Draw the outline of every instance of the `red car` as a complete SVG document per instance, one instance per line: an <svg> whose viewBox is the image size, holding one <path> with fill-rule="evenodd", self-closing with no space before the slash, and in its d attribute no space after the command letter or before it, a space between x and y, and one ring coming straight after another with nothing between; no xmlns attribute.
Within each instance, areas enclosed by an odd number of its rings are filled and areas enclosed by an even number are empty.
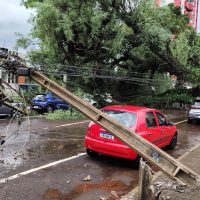
<svg viewBox="0 0 200 200"><path fill-rule="evenodd" d="M121 124L129 128L144 138L161 148L168 146L171 150L175 148L177 143L177 130L175 126L166 119L164 115L159 112L158 110L144 107L123 105L117 105L113 106L107 106L101 110L106 113L111 117ZM124 158L134 160L137 158L137 153L126 145L113 135L109 133L98 125L90 121L85 138L85 145L88 156L94 157L98 155L98 153L106 154L112 156Z"/></svg>

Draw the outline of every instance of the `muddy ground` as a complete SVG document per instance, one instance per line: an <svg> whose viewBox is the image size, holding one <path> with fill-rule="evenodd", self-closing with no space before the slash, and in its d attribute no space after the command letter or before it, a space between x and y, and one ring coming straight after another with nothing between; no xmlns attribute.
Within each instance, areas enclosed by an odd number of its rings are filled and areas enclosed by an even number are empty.
<svg viewBox="0 0 200 200"><path fill-rule="evenodd" d="M120 196L124 195L136 186L138 182L138 169L133 166L131 161L101 155L96 159L90 159L87 155L83 154L76 158L44 169L35 171L29 174L18 177L5 183L0 184L0 200L20 200L24 199L31 200L55 200L91 200L100 199L100 197L110 197L110 199L116 199L111 197L111 191L115 191ZM30 120L24 119L19 127L17 120L10 123L10 119L4 119L0 121L0 136L7 138L6 142L1 146L0 157L0 182L6 178L28 170L85 152L83 144L85 131L88 124L88 120L77 121L55 120L47 120L43 118L34 118ZM190 125L184 122L177 125L179 136L177 148L173 151L165 150L174 157L177 158L192 147L200 142L200 126L197 122ZM186 119L186 113L181 111L167 111L166 114L171 119L170 121L178 122ZM86 181L82 180L90 174L92 180ZM9 122L10 126L6 126Z"/></svg>

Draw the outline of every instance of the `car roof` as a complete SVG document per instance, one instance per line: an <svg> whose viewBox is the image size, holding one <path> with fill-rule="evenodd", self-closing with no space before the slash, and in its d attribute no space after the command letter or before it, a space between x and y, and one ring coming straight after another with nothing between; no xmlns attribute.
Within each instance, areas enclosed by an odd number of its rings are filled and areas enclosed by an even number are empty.
<svg viewBox="0 0 200 200"><path fill-rule="evenodd" d="M114 110L129 111L135 112L142 111L148 112L151 111L156 111L154 110L158 111L156 109L144 107L143 106L139 106L125 105L114 105L110 106L107 106L102 109L105 110Z"/></svg>

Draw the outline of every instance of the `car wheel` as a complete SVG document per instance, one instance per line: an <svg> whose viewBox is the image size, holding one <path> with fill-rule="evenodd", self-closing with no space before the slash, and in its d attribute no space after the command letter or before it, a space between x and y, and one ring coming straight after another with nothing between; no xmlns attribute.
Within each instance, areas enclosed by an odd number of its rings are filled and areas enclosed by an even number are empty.
<svg viewBox="0 0 200 200"><path fill-rule="evenodd" d="M188 117L188 124L191 124L192 123L192 119L189 119Z"/></svg>
<svg viewBox="0 0 200 200"><path fill-rule="evenodd" d="M177 133L175 133L174 136L173 136L171 141L169 145L168 146L169 149L174 150L177 144Z"/></svg>
<svg viewBox="0 0 200 200"><path fill-rule="evenodd" d="M14 112L11 108L10 113L10 114L11 119L14 115Z"/></svg>
<svg viewBox="0 0 200 200"><path fill-rule="evenodd" d="M86 149L87 154L92 158L96 158L98 156L98 152L92 151L94 150Z"/></svg>
<svg viewBox="0 0 200 200"><path fill-rule="evenodd" d="M47 106L47 112L50 113L54 111L54 109L52 105L48 105L50 106Z"/></svg>
<svg viewBox="0 0 200 200"><path fill-rule="evenodd" d="M137 155L136 159L135 159L131 161L132 163L132 167L136 169L138 169L140 165L140 161L141 157L140 155Z"/></svg>
<svg viewBox="0 0 200 200"><path fill-rule="evenodd" d="M36 112L39 114L44 114L45 113L44 110L37 110Z"/></svg>

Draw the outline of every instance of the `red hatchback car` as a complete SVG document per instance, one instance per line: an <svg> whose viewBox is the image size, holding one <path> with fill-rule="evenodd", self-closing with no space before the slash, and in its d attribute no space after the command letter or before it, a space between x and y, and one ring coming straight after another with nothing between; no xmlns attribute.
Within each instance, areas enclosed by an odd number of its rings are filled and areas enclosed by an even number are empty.
<svg viewBox="0 0 200 200"><path fill-rule="evenodd" d="M177 142L177 130L175 126L166 119L164 115L159 112L158 110L144 107L123 105L117 105L113 106L107 106L101 110L106 113L111 117L121 124L129 128L144 138L161 148L168 146L171 149L175 149ZM88 127L85 138L85 145L88 156L95 157L100 153L112 156L124 158L134 160L137 158L137 153L126 145L113 135L109 133L98 125L91 121Z"/></svg>

